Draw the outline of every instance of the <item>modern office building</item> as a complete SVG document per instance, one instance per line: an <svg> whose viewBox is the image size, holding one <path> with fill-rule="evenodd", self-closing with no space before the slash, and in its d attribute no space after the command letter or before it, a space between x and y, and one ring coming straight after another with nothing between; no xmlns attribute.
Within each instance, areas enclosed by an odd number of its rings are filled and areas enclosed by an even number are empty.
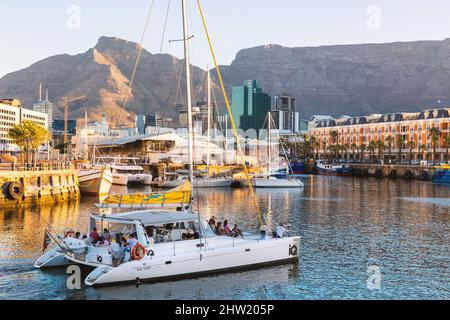
<svg viewBox="0 0 450 320"><path fill-rule="evenodd" d="M287 95L281 95L272 97L271 102L271 113L275 123L276 128L280 130L280 132L292 133L296 133L300 130L299 127L299 120L300 122L299 114L296 109L296 99Z"/></svg>
<svg viewBox="0 0 450 320"><path fill-rule="evenodd" d="M55 119L53 120L52 129L52 133L53 147L57 147L64 144L64 119ZM69 141L76 133L76 120L70 119L68 119L68 133Z"/></svg>
<svg viewBox="0 0 450 320"><path fill-rule="evenodd" d="M152 113L145 116L145 127L151 126L152 127L157 127L160 123L161 119L162 120L161 116L157 113Z"/></svg>
<svg viewBox="0 0 450 320"><path fill-rule="evenodd" d="M138 133L139 134L143 134L145 133L146 121L146 116L144 115L136 115L135 118L135 125L137 129Z"/></svg>
<svg viewBox="0 0 450 320"><path fill-rule="evenodd" d="M11 139L7 136L11 128L25 120L31 121L40 125L45 128L48 128L48 118L47 114L23 108L21 106L20 100L16 99L0 99L0 152L15 152L20 150L15 144L11 143Z"/></svg>
<svg viewBox="0 0 450 320"><path fill-rule="evenodd" d="M257 86L256 80L246 80L243 86L233 87L232 92L232 112L236 127L245 130L251 129L252 128L258 130L263 128L267 114L271 109L271 97L262 91L262 89Z"/></svg>
<svg viewBox="0 0 450 320"><path fill-rule="evenodd" d="M363 144L366 148L371 141L382 141L386 147L384 151L384 158L388 156L387 145L391 135L391 158L402 156L400 160L408 158L410 152L414 160L422 160L422 155L424 159L432 160L432 155L434 146L430 134L431 128L439 128L441 134L438 142L436 146L437 161L443 160L447 160L445 138L450 135L450 108L425 110L420 112L405 112L389 114L374 114L366 116L359 116L353 117L347 116L343 116L337 119L326 117L322 120L318 120L314 127L308 129L308 136L314 136L319 145L320 150L319 154L323 155L326 151L326 147L334 143L350 146L353 145L358 149L355 153L359 153L359 149ZM334 130L337 134L337 139L333 143L332 134ZM369 150L366 149L363 153L364 158L369 155Z"/></svg>
<svg viewBox="0 0 450 320"><path fill-rule="evenodd" d="M48 94L48 89L46 89L46 91L45 100L42 99L41 90L41 86L40 84L39 91L39 99L35 101L33 101L32 106L33 110L39 112L47 114L48 121L48 125L47 129L51 132L52 131L53 117L53 104L49 101Z"/></svg>

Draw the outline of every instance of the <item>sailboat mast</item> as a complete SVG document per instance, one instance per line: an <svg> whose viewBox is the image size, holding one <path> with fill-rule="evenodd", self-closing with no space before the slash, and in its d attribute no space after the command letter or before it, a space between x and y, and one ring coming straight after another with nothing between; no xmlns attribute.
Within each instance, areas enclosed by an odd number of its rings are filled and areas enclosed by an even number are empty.
<svg viewBox="0 0 450 320"><path fill-rule="evenodd" d="M181 0L182 4L183 30L184 55L185 61L186 85L186 93L188 132L187 130L188 144L188 151L189 173L189 178L191 183L194 184L193 177L193 137L192 116L191 93L191 82L190 69L189 46L188 24L187 17L187 10L185 0Z"/></svg>
<svg viewBox="0 0 450 320"><path fill-rule="evenodd" d="M88 123L87 118L88 120L87 114L87 110L85 110L85 133L84 150L84 156L85 160L88 160Z"/></svg>
<svg viewBox="0 0 450 320"><path fill-rule="evenodd" d="M268 174L270 174L271 168L271 114L272 113L268 112Z"/></svg>
<svg viewBox="0 0 450 320"><path fill-rule="evenodd" d="M208 175L209 175L210 155L210 131L211 105L211 82L209 66L208 64L207 69L207 161Z"/></svg>

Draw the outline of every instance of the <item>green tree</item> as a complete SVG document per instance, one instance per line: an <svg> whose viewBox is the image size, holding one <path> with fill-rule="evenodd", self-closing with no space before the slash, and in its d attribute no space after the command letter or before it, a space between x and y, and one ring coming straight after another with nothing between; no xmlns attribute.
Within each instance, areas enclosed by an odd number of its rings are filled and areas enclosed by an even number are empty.
<svg viewBox="0 0 450 320"><path fill-rule="evenodd" d="M386 139L387 144L388 148L389 162L391 159L392 148L394 141L394 139L392 135L389 135Z"/></svg>
<svg viewBox="0 0 450 320"><path fill-rule="evenodd" d="M430 140L432 144L433 148L433 161L435 164L436 160L436 148L439 142L440 137L442 133L438 127L434 127L429 130L429 134Z"/></svg>
<svg viewBox="0 0 450 320"><path fill-rule="evenodd" d="M369 158L370 162L373 162L373 154L376 148L376 144L374 140L371 140L368 145L367 148L367 149L369 152Z"/></svg>
<svg viewBox="0 0 450 320"><path fill-rule="evenodd" d="M405 142L405 138L402 136L398 136L397 142L398 156L398 160L400 164L401 162L402 154L402 150L404 146Z"/></svg>
<svg viewBox="0 0 450 320"><path fill-rule="evenodd" d="M360 162L362 162L364 157L364 152L366 149L367 148L365 144L363 143L362 142L359 148L360 150Z"/></svg>
<svg viewBox="0 0 450 320"><path fill-rule="evenodd" d="M424 153L427 149L427 148L426 144L422 144L420 145L421 153L421 159L424 160L425 160L424 157Z"/></svg>
<svg viewBox="0 0 450 320"><path fill-rule="evenodd" d="M353 142L350 146L351 151L352 151L353 158L353 162L355 161L356 155L355 157L355 152L357 148L357 145L354 143Z"/></svg>
<svg viewBox="0 0 450 320"><path fill-rule="evenodd" d="M376 147L378 151L378 159L381 160L382 160L384 152L384 151L386 147L384 143L381 139L378 139L375 144Z"/></svg>
<svg viewBox="0 0 450 320"><path fill-rule="evenodd" d="M447 134L444 139L443 143L445 148L446 148L446 159L448 163L450 159L449 158L450 139L450 134Z"/></svg>
<svg viewBox="0 0 450 320"><path fill-rule="evenodd" d="M332 151L334 155L334 158L336 158L337 150L336 145L338 138L338 131L334 130L332 130L330 134L331 135L332 145ZM332 159L333 161L333 158Z"/></svg>
<svg viewBox="0 0 450 320"><path fill-rule="evenodd" d="M411 165L412 163L412 149L415 148L416 145L414 140L412 139L411 139L406 143L408 144L406 144L409 149L409 159Z"/></svg>
<svg viewBox="0 0 450 320"><path fill-rule="evenodd" d="M47 129L33 122L25 119L22 123L18 124L9 130L8 136L12 141L15 144L20 148L21 154L25 155L25 161L28 163L30 160L30 153L34 153L34 156L41 145L46 142L50 139L50 134ZM34 162L36 157L31 161Z"/></svg>

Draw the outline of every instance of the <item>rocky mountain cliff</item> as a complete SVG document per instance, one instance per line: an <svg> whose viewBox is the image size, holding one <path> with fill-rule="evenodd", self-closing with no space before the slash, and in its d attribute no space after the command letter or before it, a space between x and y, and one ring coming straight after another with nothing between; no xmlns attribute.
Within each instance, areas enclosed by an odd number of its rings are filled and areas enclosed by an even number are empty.
<svg viewBox="0 0 450 320"><path fill-rule="evenodd" d="M272 95L287 94L297 97L297 105L303 119L315 114L364 114L378 112L411 111L438 106L450 105L450 38L443 41L433 41L292 48L270 45L241 50L231 65L221 67L225 83L228 89L236 85L241 85L245 79L256 79L264 91ZM47 58L19 71L11 73L0 79L0 97L13 97L21 99L24 106L29 107L32 101L37 98L39 82L49 88L50 98L56 105L55 117L60 117L63 111L62 100L64 96L85 96L82 100L72 104L71 117L82 117L87 108L90 118L98 118L106 111L111 119L118 120L126 88L129 83L137 52L137 44L116 38L102 37L95 46L84 53L72 56L64 54ZM161 112L166 116L175 116L184 99L185 76L178 79L183 66L182 61L167 54L153 54L143 50L132 91L125 112L121 116L121 123L133 123L135 113ZM205 71L193 66L192 75L194 100L204 93Z"/></svg>
<svg viewBox="0 0 450 320"><path fill-rule="evenodd" d="M329 114L336 115L347 114L354 115L370 113L419 110L436 106L450 105L450 38L443 41L426 41L380 44L347 45L297 48L288 48L275 45L262 46L240 51L230 66L222 66L223 77L228 86L241 85L245 79L257 79L260 86L268 93L272 95L287 93L297 98L297 106L303 118L316 114Z"/></svg>
<svg viewBox="0 0 450 320"><path fill-rule="evenodd" d="M125 112L120 112L137 55L138 44L115 38L101 37L95 47L84 53L72 56L64 54L55 56L39 61L27 68L7 75L0 79L0 97L15 97L21 99L24 107L31 107L32 101L38 99L38 86L40 82L49 89L50 100L56 104L55 117L61 117L63 113L63 97L82 97L84 98L71 104L71 117L83 117L84 110L88 110L89 119L99 119L102 112L106 112L113 123L124 124L134 123L134 113L161 112L167 116L175 116L177 112L177 104L182 104L184 100L185 77L180 75L180 70L184 67L183 61L166 54L152 54L144 49L135 77L131 93L125 108ZM197 88L206 76L206 72L193 66L193 87Z"/></svg>

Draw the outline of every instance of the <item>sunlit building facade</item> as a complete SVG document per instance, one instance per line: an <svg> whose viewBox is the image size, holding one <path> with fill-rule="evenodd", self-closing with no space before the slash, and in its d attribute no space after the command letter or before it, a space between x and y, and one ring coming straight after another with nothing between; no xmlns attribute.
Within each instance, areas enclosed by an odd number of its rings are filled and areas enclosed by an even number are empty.
<svg viewBox="0 0 450 320"><path fill-rule="evenodd" d="M401 160L409 159L410 155L413 160L432 160L434 148L430 132L431 128L439 128L441 133L436 148L436 161L447 161L447 150L446 137L450 135L450 108L441 108L414 112L407 112L388 114L374 114L367 116L357 116L353 117L345 116L337 119L331 118L318 121L315 126L308 128L308 137L313 136L318 143L315 152L321 157L326 155L328 147L334 144L345 146L347 157L353 158L369 157L370 151L367 147L371 141L382 141L385 146L382 156L385 160L388 156L389 140L391 140L390 154L392 159L396 159L400 154ZM366 146L363 151L361 146Z"/></svg>

